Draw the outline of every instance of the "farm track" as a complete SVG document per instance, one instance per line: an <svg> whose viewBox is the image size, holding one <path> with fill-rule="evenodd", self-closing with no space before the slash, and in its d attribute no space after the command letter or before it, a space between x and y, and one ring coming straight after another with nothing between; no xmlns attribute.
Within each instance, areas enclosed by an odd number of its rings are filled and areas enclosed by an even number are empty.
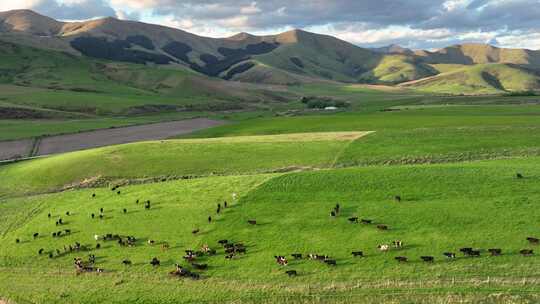
<svg viewBox="0 0 540 304"><path fill-rule="evenodd" d="M28 156L39 156L69 152L112 145L136 142L141 141L166 139L175 136L190 133L199 130L216 126L223 125L223 121L214 120L202 118L194 119L134 126L106 129L70 134L53 136L34 139L30 139L0 142L0 160L6 160Z"/></svg>

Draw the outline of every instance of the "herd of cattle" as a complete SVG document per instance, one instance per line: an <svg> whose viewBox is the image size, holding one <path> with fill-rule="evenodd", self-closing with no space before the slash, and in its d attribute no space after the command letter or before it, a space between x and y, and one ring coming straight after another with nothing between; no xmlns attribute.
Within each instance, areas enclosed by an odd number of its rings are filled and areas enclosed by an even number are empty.
<svg viewBox="0 0 540 304"><path fill-rule="evenodd" d="M116 234L109 233L104 235L94 235L95 245L84 245L78 242L73 244L65 245L61 248L47 251L43 248L38 250L38 255L46 255L51 259L77 252L89 252L100 249L103 242L115 242L122 247L132 247L138 245L138 239L133 236L123 236ZM175 263L175 269L170 272L171 276L199 279L200 275L197 271L207 270L209 266L199 262L206 257L218 255L218 251L205 243L199 250L187 249L183 258L189 265L192 270ZM224 239L218 241L216 245L222 247L224 257L229 260L235 259L239 255L247 255L247 247L243 244ZM74 264L77 274L88 272L104 272L102 268L95 266L96 259L94 254L89 254L86 261L79 257L74 258ZM338 266L337 260L327 255L311 253L306 254L298 253L293 253L289 255L295 260L310 260L319 261L330 266ZM396 240L388 244L379 244L376 249L383 253L393 250L399 250L405 248L402 240ZM470 247L459 248L460 253L467 257L480 257L482 250ZM346 218L350 223L355 224L361 223L365 225L371 225L374 221L370 219L361 219L354 216ZM281 266L287 266L289 262L286 255L274 255L275 263ZM71 229L62 229L51 233L52 238L60 238L71 234ZM339 218L341 211L341 205L337 203L330 213L331 218ZM503 253L501 248L490 248L486 250L490 256L499 256ZM219 214L228 207L227 201L217 205L216 213ZM527 237L526 241L532 245L540 245L540 240L535 237ZM160 266L161 262L158 257L153 257L148 263L154 267ZM435 256L420 256L421 261L431 263L435 262ZM352 257L365 258L364 251L357 250L351 252ZM518 252L524 256L534 255L533 249L522 249ZM457 255L453 252L443 252L442 255L447 259L455 259ZM409 258L405 256L395 256L395 260L400 263L408 262ZM376 228L382 231L389 230L388 225L377 223ZM67 224L62 218L57 218L54 226L63 226ZM299 274L296 270L289 269L284 273L291 277ZM104 208L99 208L98 218L103 220L105 216ZM168 243L162 242L160 247L163 252L170 248ZM144 204L144 210L150 210L152 205L149 199ZM125 259L120 262L126 266L132 265L132 261ZM246 222L250 225L257 225L256 219L251 219ZM146 241L149 246L154 246L157 242L151 239ZM111 190L120 195L119 186L114 186ZM401 202L401 196L394 196L395 202ZM40 234L36 232L32 235L33 239L39 238ZM192 234L197 234L201 230L197 229L192 230ZM237 194L231 194L234 202L237 198ZM95 219L97 214L91 213L90 218ZM53 217L50 212L47 216L50 221ZM207 219L208 223L212 222L211 214ZM70 217L71 213L67 211L64 216ZM15 243L21 243L21 239L17 238ZM126 215L127 209L123 208L122 212ZM137 199L135 203L139 205L141 201ZM96 198L96 194L92 194L92 198Z"/></svg>

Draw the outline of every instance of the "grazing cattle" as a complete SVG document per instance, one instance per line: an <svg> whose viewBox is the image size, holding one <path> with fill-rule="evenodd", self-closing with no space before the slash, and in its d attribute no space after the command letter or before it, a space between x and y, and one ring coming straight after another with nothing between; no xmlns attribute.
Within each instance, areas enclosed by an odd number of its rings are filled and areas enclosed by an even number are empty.
<svg viewBox="0 0 540 304"><path fill-rule="evenodd" d="M100 213L103 213L104 212L104 208L100 208Z"/></svg>
<svg viewBox="0 0 540 304"><path fill-rule="evenodd" d="M136 201L136 204L139 204L140 200L138 198Z"/></svg>
<svg viewBox="0 0 540 304"><path fill-rule="evenodd" d="M502 250L498 248L492 248L487 250L489 251L487 252L490 252L491 256L498 256L502 254Z"/></svg>
<svg viewBox="0 0 540 304"><path fill-rule="evenodd" d="M51 218L52 215L50 214L52 213L48 213L48 218Z"/></svg>
<svg viewBox="0 0 540 304"><path fill-rule="evenodd" d="M66 216L70 216L70 212L68 211L64 214L66 214Z"/></svg>
<svg viewBox="0 0 540 304"><path fill-rule="evenodd" d="M289 270L285 272L289 277L292 277L297 276L297 271L295 270Z"/></svg>
<svg viewBox="0 0 540 304"><path fill-rule="evenodd" d="M194 229L196 230L192 230L192 234L196 234L200 232L200 229Z"/></svg>
<svg viewBox="0 0 540 304"><path fill-rule="evenodd" d="M428 262L430 263L434 261L434 257L432 256L422 256L420 257L424 262Z"/></svg>
<svg viewBox="0 0 540 304"><path fill-rule="evenodd" d="M128 266L132 265L132 262L130 260L126 259L122 261L122 264L126 266Z"/></svg>
<svg viewBox="0 0 540 304"><path fill-rule="evenodd" d="M371 224L372 222L372 220L368 219L361 219L361 223L364 224Z"/></svg>
<svg viewBox="0 0 540 304"><path fill-rule="evenodd" d="M70 234L71 232L71 230L70 229L66 229L63 231L67 234Z"/></svg>
<svg viewBox="0 0 540 304"><path fill-rule="evenodd" d="M218 243L222 245L224 245L228 243L228 240L224 239L223 240L219 240Z"/></svg>
<svg viewBox="0 0 540 304"><path fill-rule="evenodd" d="M43 254L44 250L42 247L40 250L39 248L38 254L41 255Z"/></svg>
<svg viewBox="0 0 540 304"><path fill-rule="evenodd" d="M120 195L121 193L121 191L117 191L117 195Z"/></svg>
<svg viewBox="0 0 540 304"><path fill-rule="evenodd" d="M96 249L100 249L101 248L101 244L99 243L96 244Z"/></svg>
<svg viewBox="0 0 540 304"><path fill-rule="evenodd" d="M394 197L395 201L397 202L401 202L402 200L401 196L397 195L395 196Z"/></svg>
<svg viewBox="0 0 540 304"><path fill-rule="evenodd" d="M516 176L518 179L522 179L524 177L521 173L517 173Z"/></svg>
<svg viewBox="0 0 540 304"><path fill-rule="evenodd" d="M335 211L331 211L331 214L330 212L331 217L335 217L336 216L336 212Z"/></svg>
<svg viewBox="0 0 540 304"><path fill-rule="evenodd" d="M352 217L348 218L348 221L352 223L358 223L359 221L358 222L358 217Z"/></svg>
<svg viewBox="0 0 540 304"><path fill-rule="evenodd" d="M295 259L302 259L302 254L300 253L294 253L290 255Z"/></svg>
<svg viewBox="0 0 540 304"><path fill-rule="evenodd" d="M169 249L170 247L171 246L167 243L163 243L162 245L161 243L161 247L160 245L162 251L165 251Z"/></svg>
<svg viewBox="0 0 540 304"><path fill-rule="evenodd" d="M39 233L34 233L33 236L34 240L35 239L39 237Z"/></svg>
<svg viewBox="0 0 540 304"><path fill-rule="evenodd" d="M246 248L242 247L238 247L240 248L234 248L234 250L237 254L238 253L246 254Z"/></svg>
<svg viewBox="0 0 540 304"><path fill-rule="evenodd" d="M228 205L227 201L224 201L224 208L227 208L228 206Z"/></svg>
<svg viewBox="0 0 540 304"><path fill-rule="evenodd" d="M234 201L235 200L237 199L237 193L232 193L232 197Z"/></svg>
<svg viewBox="0 0 540 304"><path fill-rule="evenodd" d="M92 220L93 219L95 218L95 214L93 212L91 215Z"/></svg>
<svg viewBox="0 0 540 304"><path fill-rule="evenodd" d="M388 226L386 225L380 224L376 226L378 227L377 228L380 230L388 230Z"/></svg>
<svg viewBox="0 0 540 304"><path fill-rule="evenodd" d="M20 243L20 239L18 237L15 241L17 244Z"/></svg>
<svg viewBox="0 0 540 304"><path fill-rule="evenodd" d="M89 257L89 261L92 265L93 263L94 265L96 258L94 254L90 254Z"/></svg>
<svg viewBox="0 0 540 304"><path fill-rule="evenodd" d="M282 266L284 266L288 265L288 263L287 259L283 256L274 256L276 260L276 264L277 263Z"/></svg>
<svg viewBox="0 0 540 304"><path fill-rule="evenodd" d="M455 253L449 252L445 252L442 254L448 258L454 259L456 257Z"/></svg>
<svg viewBox="0 0 540 304"><path fill-rule="evenodd" d="M340 211L340 204L339 203L337 204L336 205L334 209L336 212L337 213L341 212Z"/></svg>
<svg viewBox="0 0 540 304"><path fill-rule="evenodd" d="M155 243L155 241L150 239L147 241L148 245L153 246Z"/></svg>
<svg viewBox="0 0 540 304"><path fill-rule="evenodd" d="M252 219L253 220L248 220L248 223L251 225L256 225L257 223L257 221Z"/></svg>
<svg viewBox="0 0 540 304"><path fill-rule="evenodd" d="M211 223L212 221L212 217L210 216L208 216L208 223Z"/></svg>
<svg viewBox="0 0 540 304"><path fill-rule="evenodd" d="M55 257L54 256L53 253L49 253L48 257L51 258Z"/></svg>
<svg viewBox="0 0 540 304"><path fill-rule="evenodd" d="M125 207L123 210L124 215L125 214L127 213L127 209Z"/></svg>
<svg viewBox="0 0 540 304"><path fill-rule="evenodd" d="M533 237L527 237L526 240L531 244L539 245L538 244L540 243L540 239Z"/></svg>
<svg viewBox="0 0 540 304"><path fill-rule="evenodd" d="M231 261L234 257L234 253L232 253L227 255L226 254L225 259L230 259Z"/></svg>
<svg viewBox="0 0 540 304"><path fill-rule="evenodd" d="M354 257L364 257L363 252L361 251L354 251L351 253L353 256Z"/></svg>
<svg viewBox="0 0 540 304"><path fill-rule="evenodd" d="M55 232L53 232L52 235L53 238L57 237L57 233Z"/></svg>
<svg viewBox="0 0 540 304"><path fill-rule="evenodd" d="M92 195L92 198L95 198L96 196L96 194L94 192Z"/></svg>
<svg viewBox="0 0 540 304"><path fill-rule="evenodd" d="M469 251L469 252L465 254L472 257L480 257L480 251L478 250L471 250L473 251Z"/></svg>
<svg viewBox="0 0 540 304"><path fill-rule="evenodd" d="M534 253L532 249L523 249L518 252L524 256L530 256L534 254L532 253Z"/></svg>
<svg viewBox="0 0 540 304"><path fill-rule="evenodd" d="M407 262L408 260L408 258L403 256L398 256L394 258L396 260L401 263L403 262Z"/></svg>
<svg viewBox="0 0 540 304"><path fill-rule="evenodd" d="M62 231L58 231L56 234L58 238L59 237L62 235Z"/></svg>
<svg viewBox="0 0 540 304"><path fill-rule="evenodd" d="M331 266L335 266L337 265L336 260L331 259L328 259L324 260L324 264L325 262L326 264Z"/></svg>
<svg viewBox="0 0 540 304"><path fill-rule="evenodd" d="M383 252L387 252L390 248L390 246L386 244L381 244L377 246L378 249Z"/></svg>
<svg viewBox="0 0 540 304"><path fill-rule="evenodd" d="M469 247L463 247L465 248L460 248L459 251L465 254L467 254L469 252L473 251L473 248Z"/></svg>
<svg viewBox="0 0 540 304"><path fill-rule="evenodd" d="M104 219L104 215L102 214L100 214L99 217L101 220Z"/></svg>
<svg viewBox="0 0 540 304"><path fill-rule="evenodd" d="M58 226L59 224L58 220L57 222L56 220L55 225Z"/></svg>
<svg viewBox="0 0 540 304"><path fill-rule="evenodd" d="M96 234L95 236L94 234L94 237L95 241L99 241L100 240L100 236Z"/></svg>
<svg viewBox="0 0 540 304"><path fill-rule="evenodd" d="M392 245L396 248L402 248L403 246L403 242L400 240L396 240L392 242Z"/></svg>
<svg viewBox="0 0 540 304"><path fill-rule="evenodd" d="M155 256L151 261L150 263L153 267L160 266L160 263L159 258L158 260Z"/></svg>

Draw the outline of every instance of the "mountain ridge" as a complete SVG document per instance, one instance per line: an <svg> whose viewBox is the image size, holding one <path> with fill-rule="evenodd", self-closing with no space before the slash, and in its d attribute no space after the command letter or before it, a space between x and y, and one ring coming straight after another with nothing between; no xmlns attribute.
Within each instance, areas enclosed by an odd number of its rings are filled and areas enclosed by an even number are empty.
<svg viewBox="0 0 540 304"><path fill-rule="evenodd" d="M68 22L58 21L30 10L0 11L0 40L100 59L145 64L176 66L190 69L205 76L237 81L287 85L318 81L333 81L351 83L385 84L392 85L414 81L443 74L436 66L445 65L510 64L514 66L509 70L537 77L540 70L540 51L533 50L500 48L486 44L470 43L454 45L434 51L420 50L415 51L396 45L370 49L361 47L329 35L324 35L296 29L273 35L259 36L244 32L222 38L203 37L179 29L136 21L126 21L111 17L79 22Z"/></svg>

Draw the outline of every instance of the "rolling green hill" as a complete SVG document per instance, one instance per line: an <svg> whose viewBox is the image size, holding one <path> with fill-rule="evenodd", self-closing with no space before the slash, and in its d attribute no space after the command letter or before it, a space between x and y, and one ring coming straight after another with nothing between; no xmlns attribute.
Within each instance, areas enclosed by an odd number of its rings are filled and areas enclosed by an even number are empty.
<svg viewBox="0 0 540 304"><path fill-rule="evenodd" d="M521 249L531 247L524 238L538 234L537 228L530 224L538 221L538 193L535 189L540 171L538 159L516 159L440 165L374 167L285 174L220 177L123 187L120 196L106 188L83 190L11 200L0 203L0 239L4 245L0 248L0 295L18 302L77 303L119 302L173 302L180 303L241 301L245 303L354 303L361 299L363 303L400 302L448 302L448 298L466 299L473 302L488 300L501 304L510 299L538 300L538 254L526 258L518 253ZM199 249L205 243L218 250L216 256L197 257L197 263L210 265L206 271L195 270L180 258L186 249ZM106 270L101 274L74 275L73 258L79 256L86 260L88 254L95 254L97 266ZM122 247L113 242L98 241L103 247L95 250L94 234L103 235L109 233L134 236L137 240L133 247ZM248 252L231 260L223 259L224 252L216 242L222 239L243 243ZM336 266L306 259L295 260L289 255L295 252L325 254L336 260ZM200 280L179 279L168 276L176 262L201 275ZM404 241L404 248L380 252L376 245L391 243L395 239ZM466 258L457 250L462 247L480 248L481 258ZM64 252L63 246L80 242L88 250L76 252ZM348 223L351 215L374 220L372 225ZM275 263L273 255L287 255L289 266L280 266ZM341 204L341 214L336 218L329 217L329 212L337 202ZM225 200L230 204L219 215L215 214L216 204ZM51 233L60 229L71 229L71 234L52 238ZM490 257L487 248L502 248L502 256ZM152 200L152 208L146 211L136 200ZM99 212L99 207L104 209L105 219L91 219L90 214ZM153 256L161 260L161 267L152 267L148 263ZM457 252L456 260L444 258L442 252ZM434 263L423 263L419 256L434 256ZM365 258L353 258L350 251L363 251ZM394 259L397 255L409 258L408 263L398 263ZM388 231L378 231L376 224L388 224ZM298 277L287 277L286 270L297 270ZM529 177L521 180L514 177L517 170ZM66 223L60 228L53 224L60 217ZM391 198L398 194L402 196L401 204ZM257 225L248 225L247 219L257 219ZM153 246L146 244L149 238L158 242ZM170 245L168 250L159 249L164 242ZM121 262L127 259L133 263L125 267ZM114 292L101 292L113 285ZM232 200L232 193L239 194L238 200ZM38 255L39 248L44 248L44 255ZM191 234L192 229L200 229L198 234ZM210 214L213 219L211 224L206 220ZM33 239L37 231L42 236Z"/></svg>
<svg viewBox="0 0 540 304"><path fill-rule="evenodd" d="M167 94L178 93L180 87L190 95L192 88L180 79L185 76L169 75L176 73L189 73L189 79L205 79L195 75L262 84L295 85L310 83L338 82L384 84L396 84L418 80L430 81L431 77L440 73L436 65L480 65L479 70L485 64L508 64L515 68L497 72L487 72L491 80L487 81L474 75L475 71L451 75L441 75L445 80L441 88L431 88L425 91L470 94L497 93L505 89L492 83L506 82L507 90L539 89L537 83L528 81L520 87L512 84L512 79L523 79L523 73L537 74L540 68L540 51L520 49L505 49L482 44L466 44L452 46L435 51L412 51L395 46L377 49L362 48L331 36L312 33L297 29L275 35L259 36L242 33L226 38L211 38L194 35L181 30L155 25L109 18L80 22L60 22L26 9L0 13L0 41L29 45L36 48L66 52L77 57L82 55L103 60L172 67L176 72L151 72L151 68L144 71L155 75L139 78L135 75L122 76L136 81L136 86ZM217 96L232 94L230 90L224 89ZM110 71L105 70L97 77L110 76ZM26 78L41 77L29 73ZM497 73L504 73L499 80Z"/></svg>
<svg viewBox="0 0 540 304"><path fill-rule="evenodd" d="M513 92L534 91L540 89L540 77L536 72L524 69L514 65L500 64L476 64L476 65L454 66L448 66L442 67L449 70L438 75L406 83L402 83L401 86L410 87L429 92L455 94L493 94L505 92Z"/></svg>

